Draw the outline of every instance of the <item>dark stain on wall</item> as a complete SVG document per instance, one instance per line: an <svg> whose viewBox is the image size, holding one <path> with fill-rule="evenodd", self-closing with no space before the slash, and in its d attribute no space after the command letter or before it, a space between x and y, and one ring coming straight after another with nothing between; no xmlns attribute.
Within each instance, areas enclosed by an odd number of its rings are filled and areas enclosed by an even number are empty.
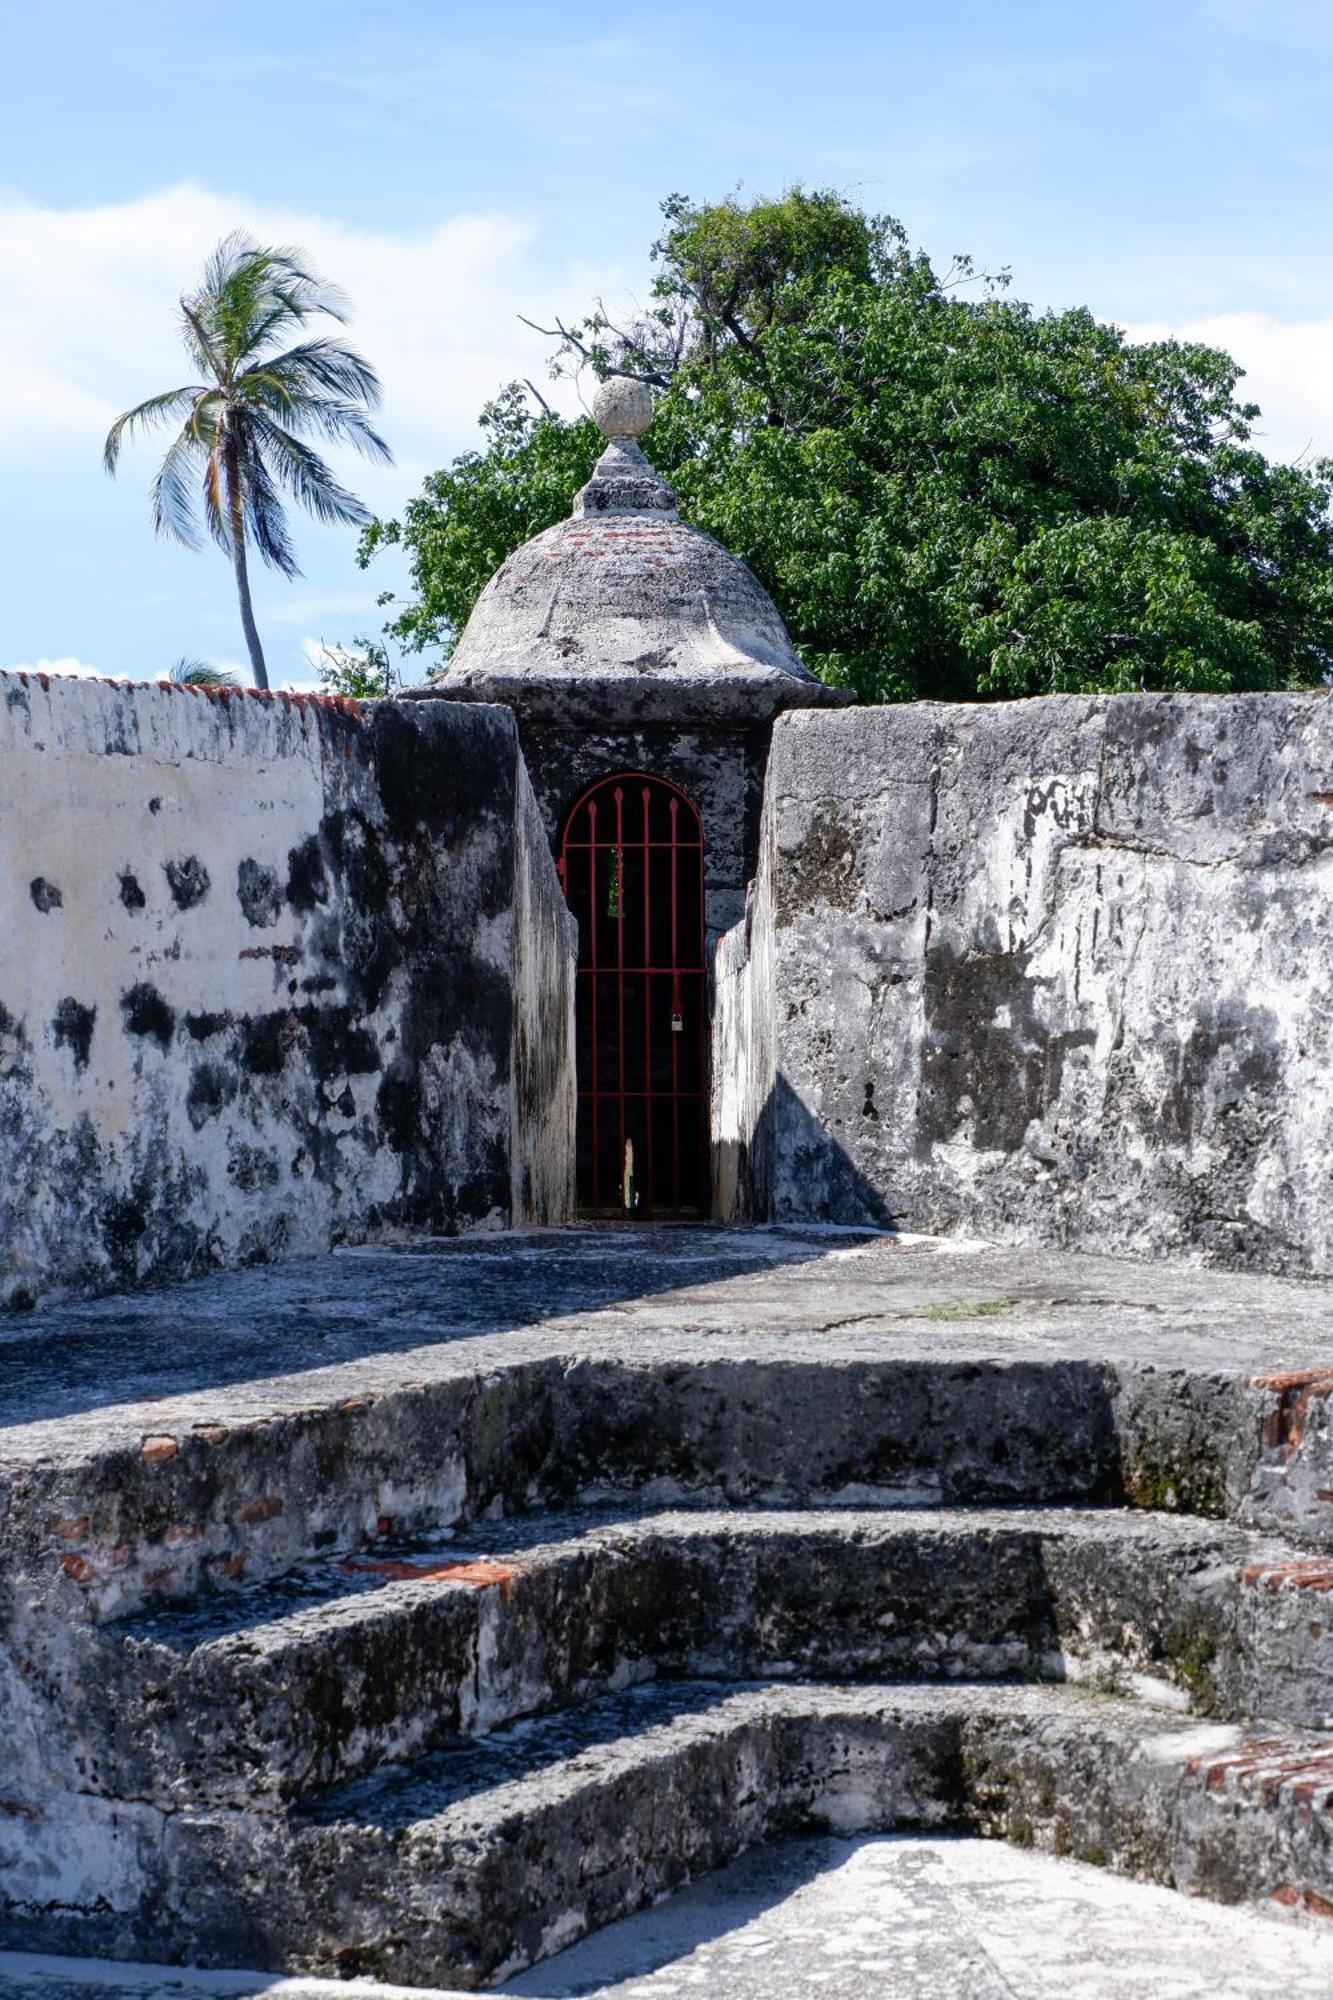
<svg viewBox="0 0 1333 2000"><path fill-rule="evenodd" d="M480 722L476 757L431 756L426 741L432 730L427 711L386 706L375 710L370 719L373 759L389 832L396 839L457 840L462 832L495 809L494 756L511 727L506 718L491 715L470 717L469 722Z"/></svg>
<svg viewBox="0 0 1333 2000"><path fill-rule="evenodd" d="M288 852L287 898L294 910L306 914L327 903L329 896L328 874L318 835L312 834Z"/></svg>
<svg viewBox="0 0 1333 2000"><path fill-rule="evenodd" d="M233 1026L233 1016L229 1011L219 1012L202 1011L186 1013L185 1026L191 1038L197 1042L208 1041Z"/></svg>
<svg viewBox="0 0 1333 2000"><path fill-rule="evenodd" d="M192 1072L186 1100L187 1113L192 1127L197 1131L210 1119L218 1115L235 1097L237 1085L234 1071L224 1063L209 1060L199 1063Z"/></svg>
<svg viewBox="0 0 1333 2000"><path fill-rule="evenodd" d="M305 1045L312 1071L322 1082L343 1075L372 1074L382 1068L379 1047L373 1034L359 1021L350 1007L318 1007L309 1005L297 1010L296 1016L305 1038Z"/></svg>
<svg viewBox="0 0 1333 2000"><path fill-rule="evenodd" d="M173 900L180 911L192 908L204 901L211 886L209 873L196 855L164 862L164 869Z"/></svg>
<svg viewBox="0 0 1333 2000"><path fill-rule="evenodd" d="M1018 1151L1029 1127L1060 1094L1063 1064L1070 1049L1095 1043L1093 1028L1053 1034L1038 1013L1039 989L1028 974L1029 955L1022 951L965 951L941 941L926 952L924 992L926 1019L918 1113L918 1142L923 1148L952 1139L965 1121L969 1121L973 1145L982 1150Z"/></svg>
<svg viewBox="0 0 1333 2000"><path fill-rule="evenodd" d="M1277 1018L1272 1010L1243 1004L1210 1008L1207 1016L1196 1021L1169 1064L1174 1073L1153 1110L1153 1122L1172 1145L1189 1146L1210 1135L1215 1149L1219 1139L1243 1139L1247 1147L1256 1143L1267 1109L1276 1101L1283 1079Z"/></svg>
<svg viewBox="0 0 1333 2000"><path fill-rule="evenodd" d="M74 997L65 997L58 1004L53 1017L52 1028L56 1045L70 1048L77 1069L87 1068L96 1018L96 1007L82 1004Z"/></svg>
<svg viewBox="0 0 1333 2000"><path fill-rule="evenodd" d="M31 900L39 912L46 914L63 906L63 896L60 888L42 875L31 880L30 887Z"/></svg>
<svg viewBox="0 0 1333 2000"><path fill-rule="evenodd" d="M784 857L785 865L776 902L777 922L790 922L795 912L825 904L848 913L856 908L860 878L860 866L853 829L832 811L816 812L800 847Z"/></svg>
<svg viewBox="0 0 1333 2000"><path fill-rule="evenodd" d="M129 911L140 911L146 906L146 897L134 873L127 868L119 874L119 892L122 905Z"/></svg>
<svg viewBox="0 0 1333 2000"><path fill-rule="evenodd" d="M227 1170L228 1176L240 1190L247 1192L276 1186L281 1178L280 1164L275 1154L265 1149L239 1141L230 1149Z"/></svg>
<svg viewBox="0 0 1333 2000"><path fill-rule="evenodd" d="M339 810L328 814L322 823L320 837L331 875L339 882L341 911L336 944L329 955L340 963L348 990L356 1005L368 1013L377 1010L384 1000L390 978L404 961L404 941L392 904L394 869L385 851L380 833L362 813Z"/></svg>
<svg viewBox="0 0 1333 2000"><path fill-rule="evenodd" d="M175 1029L175 1013L155 986L148 982L139 982L120 996L126 1032L133 1035L153 1039L165 1050L170 1044Z"/></svg>
<svg viewBox="0 0 1333 2000"><path fill-rule="evenodd" d="M282 885L276 870L248 857L239 862L237 874L237 897L242 911L251 927L262 928L276 924L282 912L283 898Z"/></svg>
<svg viewBox="0 0 1333 2000"><path fill-rule="evenodd" d="M148 1226L147 1206L152 1193L141 1185L133 1193L109 1202L104 1212L102 1222L102 1237L113 1270L121 1282L131 1282L137 1274L137 1251Z"/></svg>
<svg viewBox="0 0 1333 2000"><path fill-rule="evenodd" d="M31 1049L23 1020L0 1003L0 1133L20 1128L22 1118L23 1098L20 1093L26 1090L31 1080ZM3 1204L4 1183L0 1182L0 1208ZM5 1084L19 1087L11 1093L5 1093Z"/></svg>
<svg viewBox="0 0 1333 2000"><path fill-rule="evenodd" d="M240 1061L251 1076L269 1076L279 1074L285 1065L288 1049L293 1046L300 1027L288 1010L279 1010L247 1019L242 1025Z"/></svg>
<svg viewBox="0 0 1333 2000"><path fill-rule="evenodd" d="M481 708L442 713L445 704L376 707L368 722L377 789L397 852L398 919L392 939L377 943L373 929L351 939L349 975L366 998L395 954L413 971L403 990L396 1048L385 1052L386 1066L376 1102L379 1139L399 1156L401 1181L393 1215L400 1222L448 1232L507 1206L509 1198L507 1143L475 1133L465 1172L446 1211L439 1200L440 1173L427 1068L431 1049L458 1043L460 1022L466 1022L468 1055L480 1074L509 1075L515 1006L508 972L478 954L477 935L510 908L517 787L514 721L503 711ZM467 907L447 891L452 854L468 849L474 857Z"/></svg>
<svg viewBox="0 0 1333 2000"><path fill-rule="evenodd" d="M206 1178L201 1169L157 1161L137 1174L126 1193L108 1201L98 1216L99 1232L109 1264L119 1283L132 1283L152 1270L204 1270L218 1261L197 1218Z"/></svg>

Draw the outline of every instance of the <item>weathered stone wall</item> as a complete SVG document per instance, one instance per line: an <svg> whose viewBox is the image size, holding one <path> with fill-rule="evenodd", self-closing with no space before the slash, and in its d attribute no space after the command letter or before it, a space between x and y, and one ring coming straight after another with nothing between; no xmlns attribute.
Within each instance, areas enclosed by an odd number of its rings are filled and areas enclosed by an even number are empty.
<svg viewBox="0 0 1333 2000"><path fill-rule="evenodd" d="M772 1146L776 1121L770 1106L775 1074L774 936L769 899L772 872L765 867L754 884L745 919L721 939L714 957L713 1060L710 1077L713 1202L714 1215L738 1222L767 1219L773 1179Z"/></svg>
<svg viewBox="0 0 1333 2000"><path fill-rule="evenodd" d="M553 863L540 809L525 774L520 771L515 848L513 981L514 1003L512 1116L513 1214L514 1224L559 1221L572 1216L575 1202L575 1154L572 1139L576 1118L575 1033L575 983L571 969L577 957L578 931Z"/></svg>
<svg viewBox="0 0 1333 2000"><path fill-rule="evenodd" d="M1333 712L1324 696L1066 698L993 706L916 706L784 718L775 729L750 948L733 939L723 956L737 1004L721 1008L716 1069L736 1072L718 1139L749 1171L720 1177L726 1212L883 1221L1143 1255L1172 1251L1296 1272L1333 1270L1333 1008ZM772 974L754 978L759 954L771 954Z"/></svg>
<svg viewBox="0 0 1333 2000"><path fill-rule="evenodd" d="M563 1217L571 1143L568 937L554 913L559 892L506 712L444 705L355 704L12 676L0 680L0 1294L8 1304L376 1237Z"/></svg>

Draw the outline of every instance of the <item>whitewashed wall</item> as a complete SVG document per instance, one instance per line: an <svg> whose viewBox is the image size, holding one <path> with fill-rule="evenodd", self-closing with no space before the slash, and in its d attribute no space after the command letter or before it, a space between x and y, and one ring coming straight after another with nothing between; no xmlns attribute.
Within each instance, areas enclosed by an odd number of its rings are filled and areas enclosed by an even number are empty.
<svg viewBox="0 0 1333 2000"><path fill-rule="evenodd" d="M534 1127L559 1155L569 1049L560 1005L547 1005L541 1035L555 1038L540 1105L514 1094L514 1038L539 1032L520 1017L535 1000L516 989L515 888L532 870L560 895L546 847L520 854L534 821L511 718L499 710L348 702L0 675L0 1297L8 1303L417 1230L502 1225L515 1213L515 1160ZM545 1178L524 1171L517 1211L530 1220L563 1213L559 1159ZM568 951L547 972L558 999L569 985Z"/></svg>

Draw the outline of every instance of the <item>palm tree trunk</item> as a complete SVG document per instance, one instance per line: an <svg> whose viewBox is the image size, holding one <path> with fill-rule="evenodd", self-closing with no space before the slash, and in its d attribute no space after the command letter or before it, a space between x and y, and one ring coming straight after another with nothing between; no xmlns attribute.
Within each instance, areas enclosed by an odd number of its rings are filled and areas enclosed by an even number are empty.
<svg viewBox="0 0 1333 2000"><path fill-rule="evenodd" d="M229 445L224 448L224 463L230 521L230 540L242 623L256 687L266 691L270 688L265 659L253 612L245 548L244 516L238 465L234 448Z"/></svg>

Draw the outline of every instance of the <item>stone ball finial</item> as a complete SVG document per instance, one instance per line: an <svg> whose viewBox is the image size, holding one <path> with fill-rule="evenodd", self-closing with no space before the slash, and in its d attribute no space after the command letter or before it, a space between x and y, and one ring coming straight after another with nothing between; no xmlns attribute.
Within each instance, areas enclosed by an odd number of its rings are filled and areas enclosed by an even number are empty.
<svg viewBox="0 0 1333 2000"><path fill-rule="evenodd" d="M592 406L592 418L606 439L623 438L637 439L648 429L653 417L653 398L650 388L644 382L623 376L607 378L597 389Z"/></svg>

